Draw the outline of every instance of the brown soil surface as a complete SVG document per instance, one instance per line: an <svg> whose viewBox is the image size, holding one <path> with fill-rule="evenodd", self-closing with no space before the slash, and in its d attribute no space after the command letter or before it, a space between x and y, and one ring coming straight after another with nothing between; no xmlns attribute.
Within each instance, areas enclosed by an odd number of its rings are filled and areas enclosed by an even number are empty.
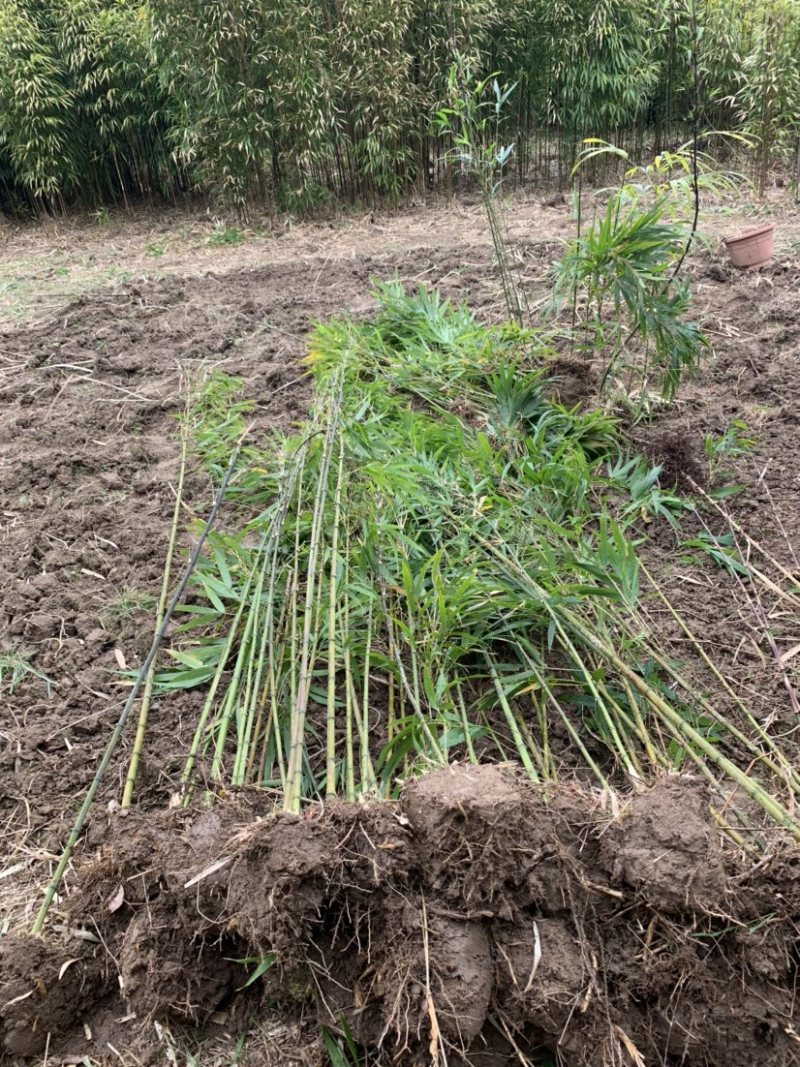
<svg viewBox="0 0 800 1067"><path fill-rule="evenodd" d="M6 847L0 865L0 1004L38 1005L26 982L31 960L43 976L59 973L63 950L13 940L30 926L41 891L121 706L120 663L136 667L148 646L171 514L178 457L175 423L185 376L214 365L241 376L256 405L254 432L300 419L309 393L299 365L308 327L334 312L368 313L370 275L435 285L492 319L503 314L481 210L466 205L293 228L281 237L255 237L237 248L208 248L207 225L192 219L189 240L175 218L102 230L74 225L48 235L10 234L0 258L0 589L0 654L21 649L38 673L3 688L0 710L0 816ZM723 1067L736 1016L753 1020L765 1001L762 986L731 1002L740 973L721 956L713 965L714 1001L695 987L668 967L656 998L674 997L673 1023L635 1015L644 993L617 1000L607 989L580 1013L588 974L627 989L609 961L626 952L653 953L649 911L596 943L602 964L571 951L583 902L556 904L563 883L542 858L555 828L532 822L516 828L539 858L516 885L507 863L493 889L494 858L480 847L485 869L464 884L436 862L439 826L416 827L433 857L427 869L404 874L415 895L408 906L401 889L381 891L395 909L387 929L397 931L396 966L407 965L415 993L393 1009L386 999L401 987L397 974L361 973L361 950L351 955L347 981L317 975L334 1007L360 983L384 989L362 1020L415 1049L420 1016L418 913L421 899L446 909L428 916L429 951L440 961L436 1005L444 1041L487 1044L476 1063L510 1063L502 1012L547 1045L580 1014L579 1040L594 1040L598 1005L630 1004L630 1019L612 1018L651 1063L655 1040L678 1062ZM789 218L779 227L778 254L769 269L739 275L715 249L694 254L695 310L713 345L702 376L682 390L676 406L632 430L636 444L664 466L664 484L708 483L703 434L722 434L732 418L744 418L758 442L750 455L722 465L748 488L727 504L745 530L795 574L800 515L800 478L796 461L798 368L800 364L800 265L797 222ZM106 1004L110 978L123 973L141 1014L158 1019L160 997L175 1017L176 1005L225 1004L238 969L217 959L300 942L312 926L322 960L335 953L341 931L319 926L321 885L353 859L333 849L355 816L332 813L288 832L287 858L305 833L307 870L277 868L269 875L291 895L298 908L258 908L257 898L231 900L209 920L226 926L208 969L209 927L173 918L169 893L143 919L144 886L112 932L107 905L94 916L103 936L127 935L90 959L70 931L73 876L69 874L52 930L73 963L37 1034L69 1029L88 1004L91 1028L114 1046L120 1004ZM790 744L798 724L789 689L797 683L800 655L777 661L800 641L798 621L779 600L750 602L735 578L688 551L680 559L671 529L651 521L646 558L708 652L770 730ZM644 908L674 916L683 908L729 912L729 876L716 861L683 892L681 859L670 880L646 888L654 844L645 834L621 856L612 833L597 851L598 877L629 887ZM156 812L168 804L193 726L196 697L191 694L155 705L139 790L140 807ZM547 297L547 270L569 228L565 206L515 205L513 230L532 304ZM780 1005L758 1031L765 1042L742 1063L799 1063ZM78 861L102 844L109 834L106 805L119 797L129 738L111 766ZM542 983L523 995L507 976L530 968L530 918L559 950L541 957ZM696 656L657 599L648 599L652 620L690 672ZM570 403L591 393L592 373L567 360L558 389ZM708 852L708 827L695 827L695 804L688 793L683 813L691 863ZM759 949L748 964L761 980L787 990L787 971ZM301 1031L279 1034L287 1015L279 1013L263 1044L305 1055ZM249 844L235 853L243 893L266 869ZM20 1014L5 1015L5 1057L42 1057L42 1051L17 1046ZM136 822L131 857L112 860L129 872L142 867L144 826ZM209 486L193 472L188 500L201 517L209 506ZM375 869L375 857L357 859L383 885L397 887L389 848L386 871ZM158 959L169 957L169 941L178 992L164 991ZM247 833L268 835L264 848L274 858L281 820ZM234 818L237 829L267 811L263 797ZM218 857L219 833L210 831L197 855ZM192 988L184 987L185 951L196 952ZM171 814L153 820L157 856ZM97 290L113 266L129 278ZM708 234L737 228L735 219L715 219ZM166 252L151 269L153 229ZM513 967L486 977L505 953ZM28 969L11 969L16 943ZM371 814L360 839L387 816ZM688 943L694 955L710 943L704 936ZM728 526L712 514L706 519L716 534ZM219 883L236 896L230 868ZM302 1008L307 973L295 979ZM785 945L786 960L796 967L798 949ZM361 937L357 908L349 936ZM413 823L414 791L403 800ZM732 908L737 924L757 921ZM691 518L682 537L703 529ZM155 885L166 878L156 857Z"/></svg>

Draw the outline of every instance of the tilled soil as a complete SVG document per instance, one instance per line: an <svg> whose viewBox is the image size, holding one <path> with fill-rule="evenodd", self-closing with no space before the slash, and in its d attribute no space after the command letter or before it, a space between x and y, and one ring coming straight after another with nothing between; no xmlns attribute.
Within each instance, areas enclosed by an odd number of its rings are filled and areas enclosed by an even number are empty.
<svg viewBox="0 0 800 1067"><path fill-rule="evenodd" d="M333 260L325 254L322 228L315 257L306 234L303 257L214 274L147 280L93 293L37 322L0 332L0 590L0 654L20 649L39 672L3 688L0 712L0 814L7 846L0 870L0 944L5 960L14 958L14 936L30 927L38 898L121 706L120 666L137 666L150 642L179 461L175 425L187 376L216 365L244 379L244 393L256 401L253 434L301 419L309 392L300 364L306 332L314 322L340 312L368 313L370 276L399 276L405 283L437 285L491 319L503 314L485 234L453 233L432 211L429 241L397 250L380 233ZM365 1039L377 1025L402 1062L412 1063L430 1037L431 1011L419 1007L420 902L453 914L430 914L426 937L442 978L432 1005L446 1047L501 1047L499 1062L515 1062L504 1026L552 1049L557 1025L581 1042L601 1041L596 1005L606 1013L602 1041L617 1041L619 1063L636 1062L614 1022L649 1062L726 1064L732 1025L764 1001L763 987L734 1005L726 1000L741 969L758 975L762 951L745 938L734 965L716 961L706 1021L691 1014L696 997L692 980L670 968L657 996L616 979L611 962L624 948L600 938L597 961L571 958L567 942L582 943L574 918L597 893L570 886L578 901L559 908L504 880L502 894L513 911L477 917L481 933L463 919L471 913L448 866L439 875L410 864L407 882L395 882L395 868L375 874L398 910L382 953L408 942L415 994L391 1008L386 998L401 988L397 975L357 1019L347 998L366 985L374 996L377 977L363 974L363 945L349 955L345 977L308 976L308 957L298 959L296 1015L304 1016L308 982L316 982L337 1015L339 982L353 1026ZM701 378L682 389L677 405L631 431L635 444L663 466L663 485L709 485L703 434L721 434L732 418L745 418L758 443L752 454L723 464L747 489L726 503L747 532L795 574L800 492L797 464L797 369L800 364L800 262L786 253L760 274L737 274L717 255L703 251L692 257L696 311L713 348ZM791 746L797 717L792 697L800 655L779 661L800 639L796 620L777 599L752 602L731 576L695 553L676 551L676 533L650 520L645 559L705 647L763 722ZM159 923L140 917L149 889L119 915L101 907L94 917L102 930L113 920L134 933L87 962L67 916L75 884L70 873L54 920L68 959L63 1010L51 1027L54 1037L106 1002L118 970L127 974L138 1021L185 1001L184 1018L197 1019L195 1003L224 1004L241 965L222 966L217 952L203 981L222 992L161 993ZM759 917L731 908L727 875L711 887L717 900L647 891L653 914L637 911L639 926L616 926L620 942L658 969L660 955L651 946L664 914L682 955L717 949L718 936L686 939L687 914L717 912L749 927L775 912L787 924L789 911L765 906ZM138 795L139 810L164 812L194 727L194 694L159 701L153 710ZM524 995L497 972L497 959L511 959L514 976L529 964L532 934L513 931L537 914L563 961L566 1016L550 1004L527 1019L525 1002L540 995L532 987ZM290 853L302 831L329 841L311 874L283 883L287 895L305 900L305 880L340 875L347 860L327 846L351 830L360 841L412 815L413 792L400 811L360 816L342 811L310 816L309 831L287 830ZM761 977L779 988L777 1014L761 1026L762 1046L750 1045L750 1063L799 1062L784 997L792 982L770 954ZM316 943L325 962L345 935L322 924L317 890L309 891L307 914L286 913L290 933L278 941L283 977L292 960L284 946ZM558 253L547 216L534 211L520 257L533 304L547 295L547 266ZM232 941L223 954L238 959L267 948L278 913L252 917L252 929L236 929L236 915L251 915L243 903L213 914ZM104 807L119 797L129 738L115 757L78 859L125 836L109 826ZM646 847L638 859L602 853L598 875L605 886L634 885L649 862ZM570 404L592 395L593 369L566 359L555 366L561 397ZM691 673L696 655L644 583L652 621ZM209 929L164 918L164 927L206 959ZM62 948L25 942L22 954L44 974L62 966ZM678 982L669 995L681 1008L669 1026L635 1006L664 996L670 981ZM41 1059L39 1048L17 1046L20 1014L5 1017L6 1057ZM196 518L206 514L211 492L202 475L192 471L187 499ZM19 1005L37 1006L21 968L0 993L0 1005L30 993ZM244 831L255 813L268 815L269 797L246 801L246 814L220 814ZM132 815L118 825L135 827L128 870L141 869L144 826ZM474 960L474 1000L463 1002L458 971L462 960ZM252 851L237 853L237 870L269 882ZM90 1031L108 1035L127 1012L116 1003ZM566 818L572 834L596 834L594 814ZM184 816L153 815L153 834L167 834ZM790 869L773 857L767 866L773 892L787 892L776 873ZM412 836L434 855L435 831L414 826ZM580 1011L589 974L605 989ZM196 858L220 857L214 833ZM787 927L782 935L786 961L797 966ZM397 852L408 855L408 827L401 826ZM712 511L706 520L717 534L728 528ZM684 539L703 529L692 517L684 523ZM598 893L608 907L624 912L618 897ZM179 950L172 966L183 980L186 961ZM408 913L400 906L407 886L414 886ZM526 841L537 828L522 822L517 829ZM230 894L232 867L219 875ZM679 864L672 894L683 893ZM565 1062L580 1063L575 1044ZM34 1032L49 1034L47 1016ZM698 806L688 790L686 812Z"/></svg>

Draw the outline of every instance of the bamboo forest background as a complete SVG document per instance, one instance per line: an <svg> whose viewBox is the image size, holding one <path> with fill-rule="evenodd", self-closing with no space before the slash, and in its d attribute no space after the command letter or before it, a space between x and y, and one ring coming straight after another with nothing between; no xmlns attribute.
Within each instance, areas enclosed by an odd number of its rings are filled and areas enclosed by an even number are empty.
<svg viewBox="0 0 800 1067"><path fill-rule="evenodd" d="M519 179L565 183L581 137L604 137L639 157L677 144L697 130L738 130L753 138L746 163L762 189L774 170L796 182L800 165L800 0L370 0L0 0L0 205L7 214L203 194L226 206L293 211L311 210L329 200L400 197L415 188L447 188L453 175L445 162L448 145L431 120L447 100L448 71L456 57L467 57L479 75L497 71L501 81L518 83L505 111L502 137L516 146L512 167Z"/></svg>

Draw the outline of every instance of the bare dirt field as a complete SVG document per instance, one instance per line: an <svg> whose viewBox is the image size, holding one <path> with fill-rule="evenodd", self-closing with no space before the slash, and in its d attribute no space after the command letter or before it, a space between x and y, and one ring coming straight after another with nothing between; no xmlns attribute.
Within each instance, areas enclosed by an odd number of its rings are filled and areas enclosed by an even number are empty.
<svg viewBox="0 0 800 1067"><path fill-rule="evenodd" d="M247 231L240 243L212 243L214 220L184 212L6 230L0 256L0 798L0 1063L321 1063L315 1027L300 1008L256 1015L253 997L231 1002L231 958L282 936L290 943L334 876L333 845L354 831L353 813L329 811L319 825L307 822L302 871L249 824L269 798L238 797L226 815L188 823L167 809L194 726L195 694L155 703L136 809L126 821L108 810L120 796L129 738L117 754L74 862L78 867L106 845L116 850L113 870L97 860L88 877L69 871L39 960L23 939L125 696L119 668L138 666L149 646L173 504L179 454L176 425L185 379L213 365L241 378L255 405L253 434L301 419L310 392L300 363L308 328L336 313L368 314L371 277L435 286L489 320L504 315L482 209L462 203L290 226L277 235ZM672 987L680 968L657 974L669 931L650 927L653 905L674 922L687 902L671 899L667 878L620 917L621 886L649 861L634 830L613 854L604 839L578 861L580 830L605 816L568 788L532 849L554 858L541 931L495 929L493 915L508 923L531 885L510 870L513 833L501 838L494 873L475 866L472 886L449 867L423 875L441 910L431 918L431 938L451 947L462 937L461 963L451 961L450 1012L467 1025L437 1021L443 1033L478 1040L489 1012L488 971L503 957L510 962L492 1004L530 1019L529 1047L553 1048L554 1036L571 1030L563 1062L592 1064L591 1043L616 1033L620 1064L638 1064L628 1041L646 1062L695 1065L800 1063L794 994L799 958L776 962L771 941L738 948L737 962L754 980L737 1000L735 966L702 957L683 991ZM704 434L722 435L733 418L744 420L757 445L730 465L747 488L727 503L735 520L800 580L800 474L797 457L800 357L800 221L789 205L776 200L777 252L770 267L747 275L729 266L718 238L742 225L748 212L718 210L703 217L703 245L690 255L695 315L712 343L700 376L684 385L674 406L631 430L635 445L663 467L662 482L688 492L708 479ZM788 744L797 730L798 622L781 601L750 603L733 576L675 545L700 529L691 516L680 533L654 523L645 555L674 602L756 716ZM665 845L684 858L677 879L693 864L706 872L692 891L701 910L723 912L739 930L776 911L775 893L799 906L800 860L769 863L756 874L724 863L690 787L676 808L669 787L651 801L685 811ZM375 964L384 1012L364 1017L363 1044L379 1038L402 954L410 919L397 902L419 890L414 873L422 864L392 819L374 813L360 827L338 908L358 932L356 889L365 878L364 837L386 846L373 919L397 934ZM180 884L216 857L236 831L250 834L237 859L238 881L222 873L197 894L197 908L229 926L211 967L198 948L206 934L196 922L175 971L195 974L200 985L177 993L161 973L180 904L164 894L155 927L113 928L109 904L120 886L141 905L152 877ZM567 206L530 197L512 203L511 232L531 307L547 300L550 266L572 229ZM454 806L434 785L414 787L402 799L402 812L434 851ZM515 778L491 770L495 811L486 811L466 784L463 801L475 815L473 844L485 838L485 827L530 803ZM158 1013L182 997L206 1005L201 1058L189 1060ZM544 973L547 1007L527 1003L529 961L538 937L563 946L561 970ZM607 927L605 963L576 955L566 933L567 913ZM266 853L270 875L295 901L280 913L280 931L252 906ZM475 1064L525 1063L502 1016L490 1014L496 1038L470 1054ZM566 403L592 402L594 368L565 358L555 387ZM681 999L674 1019L692 1038L659 1029L637 1004ZM691 655L663 607L653 598L649 616L679 657ZM187 500L201 519L211 503L207 480L193 471ZM63 978L61 1000L29 984L32 968L49 988ZM321 958L330 953L331 928L318 930ZM336 977L322 988L335 1019ZM639 965L649 970L647 991L635 989ZM117 973L126 975L127 1001L114 989ZM87 943L95 963L76 974ZM581 886L578 901L564 902L568 884ZM628 1004L629 1025L608 1013ZM589 998L575 1006L566 993L576 988Z"/></svg>

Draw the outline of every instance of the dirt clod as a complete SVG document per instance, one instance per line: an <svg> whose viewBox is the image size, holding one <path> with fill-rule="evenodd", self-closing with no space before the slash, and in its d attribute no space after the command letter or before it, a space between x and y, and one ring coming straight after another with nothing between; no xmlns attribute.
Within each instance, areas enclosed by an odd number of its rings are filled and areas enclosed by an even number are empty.
<svg viewBox="0 0 800 1067"><path fill-rule="evenodd" d="M451 1037L467 1043L476 1037L484 1027L493 989L491 943L485 927L478 922L464 922L434 915L430 930L430 953L433 963L434 976L431 985L431 995L439 1007L437 1018L440 1027Z"/></svg>
<svg viewBox="0 0 800 1067"><path fill-rule="evenodd" d="M613 878L642 893L655 908L705 907L721 909L724 905L724 875L718 834L710 819L708 797L704 785L685 778L668 778L632 800L622 820L610 829L603 842L603 854Z"/></svg>
<svg viewBox="0 0 800 1067"><path fill-rule="evenodd" d="M14 935L0 939L0 1048L11 1057L34 1058L45 1049L49 1038L67 1033L86 1016L90 1016L96 998L103 988L100 962L92 957L79 945L72 945L69 953L48 944L44 940Z"/></svg>

